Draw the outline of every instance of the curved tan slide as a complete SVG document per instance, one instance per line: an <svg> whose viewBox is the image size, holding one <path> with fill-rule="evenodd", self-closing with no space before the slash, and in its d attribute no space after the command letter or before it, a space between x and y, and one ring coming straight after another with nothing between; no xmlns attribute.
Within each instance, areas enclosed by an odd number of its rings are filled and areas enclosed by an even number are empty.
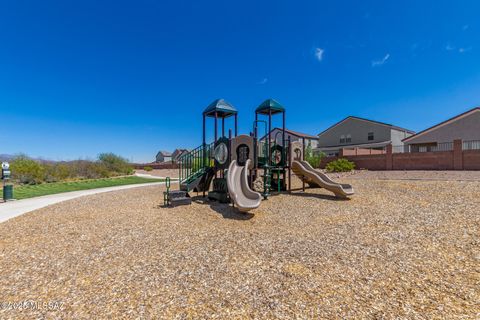
<svg viewBox="0 0 480 320"><path fill-rule="evenodd" d="M261 202L261 194L250 189L248 185L248 170L249 164L251 160L247 160L245 166L238 166L236 160L233 160L229 166L227 178L227 182L228 190L230 197L234 203L237 207L239 211L243 212L247 212L258 207Z"/></svg>
<svg viewBox="0 0 480 320"><path fill-rule="evenodd" d="M326 189L334 193L338 197L343 198L347 198L355 193L352 186L348 184L341 184L337 183L332 180L326 175L321 172L314 169L308 162L304 161L292 161L292 169L295 174L306 181L310 181L316 184L321 187Z"/></svg>

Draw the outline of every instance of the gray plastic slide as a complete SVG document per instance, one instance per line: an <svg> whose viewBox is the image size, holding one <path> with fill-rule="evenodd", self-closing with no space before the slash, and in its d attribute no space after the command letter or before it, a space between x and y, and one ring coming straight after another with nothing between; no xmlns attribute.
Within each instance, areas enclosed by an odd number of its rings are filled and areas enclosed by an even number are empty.
<svg viewBox="0 0 480 320"><path fill-rule="evenodd" d="M248 185L248 169L250 161L251 160L247 160L245 166L238 166L236 160L233 160L229 166L227 177L227 182L228 190L230 197L234 203L237 207L239 211L243 212L247 212L258 207L261 202L261 194L250 189Z"/></svg>
<svg viewBox="0 0 480 320"><path fill-rule="evenodd" d="M324 188L334 193L337 197L346 198L354 194L354 191L352 186L348 184L341 184L337 183L332 180L326 175L321 172L314 169L308 162L304 161L292 161L292 169L295 174L301 178L308 182L312 182L323 188Z"/></svg>

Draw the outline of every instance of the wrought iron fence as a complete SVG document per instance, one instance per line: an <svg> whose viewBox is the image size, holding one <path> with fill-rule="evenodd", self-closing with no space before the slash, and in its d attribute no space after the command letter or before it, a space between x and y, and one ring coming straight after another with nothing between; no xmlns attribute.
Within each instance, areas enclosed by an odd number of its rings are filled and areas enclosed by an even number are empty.
<svg viewBox="0 0 480 320"><path fill-rule="evenodd" d="M400 145L398 146L392 146L392 153L409 153L410 151L410 146L408 145Z"/></svg>
<svg viewBox="0 0 480 320"><path fill-rule="evenodd" d="M452 151L453 149L453 142L447 142L443 143L438 143L434 145L407 145L393 146L392 148L392 152L395 153L411 153L434 152L439 152Z"/></svg>
<svg viewBox="0 0 480 320"><path fill-rule="evenodd" d="M480 150L480 140L473 140L469 141L463 141L462 148L464 150Z"/></svg>
<svg viewBox="0 0 480 320"><path fill-rule="evenodd" d="M439 143L435 146L432 146L430 151L433 152L450 151L454 150L453 149L453 142L447 142L443 143Z"/></svg>

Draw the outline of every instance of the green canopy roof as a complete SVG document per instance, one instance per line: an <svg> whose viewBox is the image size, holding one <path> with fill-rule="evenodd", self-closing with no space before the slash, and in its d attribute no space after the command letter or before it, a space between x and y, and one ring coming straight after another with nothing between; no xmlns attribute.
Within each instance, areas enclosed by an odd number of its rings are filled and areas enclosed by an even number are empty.
<svg viewBox="0 0 480 320"><path fill-rule="evenodd" d="M255 112L259 114L263 114L268 115L269 113L274 114L281 113L285 111L285 108L276 101L273 99L267 99L258 106Z"/></svg>
<svg viewBox="0 0 480 320"><path fill-rule="evenodd" d="M237 110L229 103L223 99L216 99L204 110L203 114L208 117L215 117L215 113L216 113L218 118L226 118L233 115L237 114Z"/></svg>

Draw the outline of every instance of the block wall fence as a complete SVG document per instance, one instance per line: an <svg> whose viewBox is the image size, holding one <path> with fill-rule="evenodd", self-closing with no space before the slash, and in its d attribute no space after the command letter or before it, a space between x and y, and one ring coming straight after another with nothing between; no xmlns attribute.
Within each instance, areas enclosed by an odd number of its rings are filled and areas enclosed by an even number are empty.
<svg viewBox="0 0 480 320"><path fill-rule="evenodd" d="M357 169L378 170L480 170L480 150L462 150L462 140L455 140L453 143L453 150L449 151L427 152L393 153L393 149L392 145L387 145L385 153L375 154L368 154L364 151L360 152L355 152L351 150L342 149L338 157L325 157L319 167L324 168L327 163L340 158L345 158L355 163Z"/></svg>

